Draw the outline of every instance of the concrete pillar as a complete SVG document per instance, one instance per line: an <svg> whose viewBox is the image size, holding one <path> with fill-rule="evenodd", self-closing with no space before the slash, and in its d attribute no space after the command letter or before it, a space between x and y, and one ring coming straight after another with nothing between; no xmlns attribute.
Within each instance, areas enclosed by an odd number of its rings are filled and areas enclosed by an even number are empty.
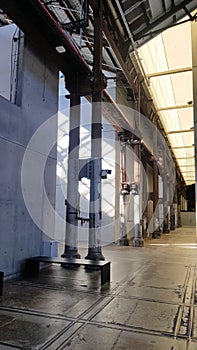
<svg viewBox="0 0 197 350"><path fill-rule="evenodd" d="M90 178L90 194L89 217L89 245L87 259L100 260L104 260L104 256L102 255L101 244L101 230L100 226L101 218L101 175L102 137L102 94L103 86L102 63L102 31L103 9L103 1L95 2L93 7L94 25L94 49L93 72L92 99L92 119L91 142L91 152L92 166Z"/></svg>
<svg viewBox="0 0 197 350"><path fill-rule="evenodd" d="M194 110L194 136L195 150L194 155L195 153L195 183L196 203L196 223L197 221L197 22L192 20L191 24L191 28L192 46L192 62L193 82L193 96L194 102L193 100ZM197 224L196 226L196 236L197 234Z"/></svg>
<svg viewBox="0 0 197 350"><path fill-rule="evenodd" d="M78 223L77 212L78 214L78 206L79 196L78 192L79 170L79 155L80 133L80 96L73 93L70 98L70 114L69 139L68 162L67 190L66 211L66 227L65 250L61 257L72 258L80 258L77 247Z"/></svg>
<svg viewBox="0 0 197 350"><path fill-rule="evenodd" d="M136 185L136 190L134 194L134 233L133 246L136 247L143 247L144 245L144 240L142 234L142 224L141 220L142 216L142 212L141 207L142 209L142 203L140 203L140 162L141 158L140 141L136 141L138 142L134 145L134 152L136 156L135 160L134 161L134 181Z"/></svg>

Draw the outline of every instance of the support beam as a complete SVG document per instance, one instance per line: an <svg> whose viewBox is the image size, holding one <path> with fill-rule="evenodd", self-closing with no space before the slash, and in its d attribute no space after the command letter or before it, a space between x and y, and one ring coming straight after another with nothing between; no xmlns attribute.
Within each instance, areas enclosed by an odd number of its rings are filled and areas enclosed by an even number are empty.
<svg viewBox="0 0 197 350"><path fill-rule="evenodd" d="M186 165L180 165L180 169L184 168L185 167L191 167L189 168L194 167L194 164L188 164Z"/></svg>
<svg viewBox="0 0 197 350"><path fill-rule="evenodd" d="M130 194L131 193L127 194L122 193L121 200L122 198L121 207L121 211L120 234L119 245L122 246L127 246L129 245L129 241L127 237L127 217L126 210L128 199L127 201L128 195L130 198ZM121 158L120 156L121 172L121 185L123 186L124 183L127 183L126 161L126 140L124 137L124 132L123 132L120 138L120 152Z"/></svg>
<svg viewBox="0 0 197 350"><path fill-rule="evenodd" d="M153 139L153 144L155 159L154 159L152 164L153 166L153 229L152 238L160 238L159 221L159 175L157 163L158 157L158 133L157 128L154 128Z"/></svg>
<svg viewBox="0 0 197 350"><path fill-rule="evenodd" d="M141 222L142 216L141 207L142 203L140 201L140 177L141 175L140 168L141 152L140 145L140 141L134 145L134 152L136 156L134 160L134 182L137 184L138 190L134 196L134 233L133 246L136 247L143 247L144 245L144 240L142 234L142 227Z"/></svg>
<svg viewBox="0 0 197 350"><path fill-rule="evenodd" d="M70 115L69 138L68 163L67 192L66 218L66 227L65 250L61 257L70 258L80 258L77 248L78 222L77 214L78 210L78 180L79 182L78 173L78 164L79 154L80 134L80 96L77 94L71 94L70 101Z"/></svg>
<svg viewBox="0 0 197 350"><path fill-rule="evenodd" d="M172 197L173 197L172 203L170 205L170 230L175 230L175 209L174 205L175 201L175 196L176 190L175 192L173 196L172 196L173 186L172 182L170 180L169 187L170 193Z"/></svg>
<svg viewBox="0 0 197 350"><path fill-rule="evenodd" d="M166 171L166 155L164 150L163 153L163 162L162 166L163 170L162 172L163 188L163 219L164 217L163 224L163 233L169 233L169 224L168 207L168 181Z"/></svg>
<svg viewBox="0 0 197 350"><path fill-rule="evenodd" d="M151 31L151 30L155 28L163 22L163 21L168 19L171 18L173 19L173 15L184 7L192 1L190 0L183 0L182 2L177 5L172 7L171 10L170 10L163 15L159 17L150 24L143 29L139 31L139 32L135 34L134 39L136 41L141 39L146 33ZM173 24L173 21L172 22Z"/></svg>
<svg viewBox="0 0 197 350"><path fill-rule="evenodd" d="M192 130L190 129L188 130L184 129L186 130L181 130L171 131L167 132L168 135L175 134L180 134L178 133L182 134L180 133L186 133L193 132L193 128Z"/></svg>
<svg viewBox="0 0 197 350"><path fill-rule="evenodd" d="M172 146L172 150L175 149L181 149L192 148L195 146L193 145L185 145L181 146L174 146L176 147Z"/></svg>
<svg viewBox="0 0 197 350"><path fill-rule="evenodd" d="M176 157L177 160L181 160L182 159L183 160L194 159L194 156L190 156L186 157Z"/></svg>
<svg viewBox="0 0 197 350"><path fill-rule="evenodd" d="M192 108L193 107L193 103L190 103L185 105L169 106L165 107L161 107L157 109L158 112L161 111L175 110L180 109Z"/></svg>
<svg viewBox="0 0 197 350"><path fill-rule="evenodd" d="M148 185L147 180L148 182L147 175L147 164L148 166L147 158L144 157L140 160L142 160L143 168L144 169L143 174L143 180L142 187L143 185L142 192L142 203L146 203L146 205L143 209L142 224L142 234L143 238L147 237L148 233L147 231L148 225L148 195L147 193L148 189Z"/></svg>
<svg viewBox="0 0 197 350"><path fill-rule="evenodd" d="M151 79L149 78L159 77L172 74L184 73L187 72L192 71L192 67L183 67L185 68L180 68L171 70L163 71L164 72L159 72L147 74L147 78L148 78Z"/></svg>
<svg viewBox="0 0 197 350"><path fill-rule="evenodd" d="M126 17L127 16L133 11L141 5L144 1L145 0L142 0L137 2L133 5L130 5L126 11L124 11L124 16Z"/></svg>
<svg viewBox="0 0 197 350"><path fill-rule="evenodd" d="M152 238L158 238L160 237L159 226L159 212L158 208L159 194L159 183L158 172L157 161L155 160L153 160L153 207L154 217L154 221L153 225L154 229L152 236Z"/></svg>
<svg viewBox="0 0 197 350"><path fill-rule="evenodd" d="M91 142L91 150L92 168L90 178L90 194L89 217L89 245L87 259L96 260L105 260L104 256L102 255L101 242L101 229L100 225L101 221L101 168L102 146L102 94L103 86L102 63L102 30L103 8L103 0L98 1L100 2L92 1L92 5L94 20L94 50L93 73L92 98L92 119Z"/></svg>

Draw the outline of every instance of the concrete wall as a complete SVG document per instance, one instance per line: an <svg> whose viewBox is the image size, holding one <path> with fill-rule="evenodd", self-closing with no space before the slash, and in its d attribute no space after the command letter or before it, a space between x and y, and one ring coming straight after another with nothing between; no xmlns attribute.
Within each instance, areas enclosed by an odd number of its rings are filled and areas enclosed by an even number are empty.
<svg viewBox="0 0 197 350"><path fill-rule="evenodd" d="M57 112L58 102L58 71L48 60L41 58L25 39L24 46L21 44L19 55L23 58L18 75L20 82L20 89L18 89L18 101L20 101L20 106L12 103L0 95L0 167L1 171L0 182L0 260L0 270L5 272L5 276L13 275L20 272L25 258L40 254L42 237L43 224L46 223L46 213L42 212L39 207L37 208L40 215L40 223L39 228L34 222L24 202L21 186L21 167L24 153L30 139L41 124ZM56 147L54 147L50 153L46 163L45 172L45 181L37 183L34 189L35 196L43 196L44 184L51 203L53 207L55 203L56 158ZM33 149L34 155L34 159L38 159L43 155ZM50 130L48 137L56 135L56 127ZM37 168L32 168L31 172L36 179ZM31 180L30 178L29 188L31 193ZM37 205L35 199L33 206ZM9 80L9 76L5 77ZM50 222L54 222L53 218Z"/></svg>
<svg viewBox="0 0 197 350"><path fill-rule="evenodd" d="M196 225L196 213L194 212L181 212L181 220L182 226L190 226L195 227Z"/></svg>

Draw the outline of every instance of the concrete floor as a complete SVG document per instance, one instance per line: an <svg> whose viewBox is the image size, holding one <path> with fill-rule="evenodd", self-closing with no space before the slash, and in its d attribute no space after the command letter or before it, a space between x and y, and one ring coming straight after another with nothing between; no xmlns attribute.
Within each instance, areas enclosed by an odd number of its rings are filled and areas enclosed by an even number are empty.
<svg viewBox="0 0 197 350"><path fill-rule="evenodd" d="M174 231L156 240L146 240L144 248L122 247L115 245L104 247L103 252L106 259L112 261L110 286L100 287L100 271L87 271L82 267L74 269L65 269L56 264L43 269L37 277L12 279L5 282L3 295L0 299L0 350L14 349L61 350L65 349L76 350L119 350L123 349L136 350L197 350L197 246L194 228L185 227ZM86 249L81 249L80 253L84 257L87 251Z"/></svg>

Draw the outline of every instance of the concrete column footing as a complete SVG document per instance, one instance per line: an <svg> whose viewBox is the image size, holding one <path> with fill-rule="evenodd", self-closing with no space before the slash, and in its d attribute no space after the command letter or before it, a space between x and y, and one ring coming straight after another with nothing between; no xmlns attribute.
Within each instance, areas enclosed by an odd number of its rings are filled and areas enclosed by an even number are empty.
<svg viewBox="0 0 197 350"><path fill-rule="evenodd" d="M67 245L65 245L65 250L63 254L60 256L63 258L71 258L80 259L81 257L81 256L78 252L77 248L76 247L72 247Z"/></svg>
<svg viewBox="0 0 197 350"><path fill-rule="evenodd" d="M133 247L144 247L144 242L143 238L134 238L133 241Z"/></svg>

